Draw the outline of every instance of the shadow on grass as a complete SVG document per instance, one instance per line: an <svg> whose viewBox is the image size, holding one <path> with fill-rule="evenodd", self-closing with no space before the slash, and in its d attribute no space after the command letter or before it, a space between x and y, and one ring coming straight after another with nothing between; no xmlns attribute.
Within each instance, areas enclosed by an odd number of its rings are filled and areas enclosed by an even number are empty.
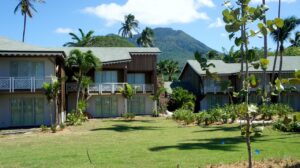
<svg viewBox="0 0 300 168"><path fill-rule="evenodd" d="M155 130L159 129L159 127L145 126L131 126L120 124L116 125L112 125L112 127L102 128L98 128L90 130L93 131L97 131L106 130L110 131L123 132L138 131L145 130Z"/></svg>
<svg viewBox="0 0 300 168"><path fill-rule="evenodd" d="M152 123L156 121L153 120L107 120L103 122L110 122L125 123L134 123L138 122L145 123Z"/></svg>
<svg viewBox="0 0 300 168"><path fill-rule="evenodd" d="M214 127L206 126L205 126L200 127L204 129L205 130L194 131L194 133L201 132L209 132L218 131L231 132L236 131L240 131L240 126L238 125L234 126L228 126L230 127L222 126L212 126Z"/></svg>
<svg viewBox="0 0 300 168"><path fill-rule="evenodd" d="M156 152L169 149L189 150L198 149L216 150L227 151L237 151L237 147L236 145L240 143L244 143L244 139L241 137L231 137L229 138L221 138L205 139L191 140L191 142L182 143L178 143L177 145L164 146L160 146L149 148L150 151Z"/></svg>

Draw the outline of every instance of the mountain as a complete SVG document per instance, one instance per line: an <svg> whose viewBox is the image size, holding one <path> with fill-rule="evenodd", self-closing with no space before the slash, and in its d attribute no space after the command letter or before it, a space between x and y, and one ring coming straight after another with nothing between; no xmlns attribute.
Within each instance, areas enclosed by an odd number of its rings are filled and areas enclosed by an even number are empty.
<svg viewBox="0 0 300 168"><path fill-rule="evenodd" d="M135 47L135 44L134 44L130 42L125 38L123 38L117 35L111 34L109 34L105 36L95 36L91 43L90 45L89 43L89 47Z"/></svg>
<svg viewBox="0 0 300 168"><path fill-rule="evenodd" d="M154 30L153 28L154 34L154 43L155 47L159 47L162 52L159 57L159 60L170 59L171 59L175 60L179 62L181 67L184 65L187 59L194 59L194 53L195 51L199 51L201 53L206 53L212 49L183 31L179 30L174 30L170 28L155 28ZM130 42L136 44L136 40L140 35L141 34L137 34L131 39L129 39Z"/></svg>

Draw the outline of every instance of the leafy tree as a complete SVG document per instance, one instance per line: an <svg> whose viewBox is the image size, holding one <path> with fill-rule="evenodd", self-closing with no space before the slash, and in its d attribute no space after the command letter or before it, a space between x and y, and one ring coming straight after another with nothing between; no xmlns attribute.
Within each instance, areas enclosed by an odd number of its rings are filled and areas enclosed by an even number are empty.
<svg viewBox="0 0 300 168"><path fill-rule="evenodd" d="M73 33L72 32L68 34L72 37L73 42L68 42L63 45L63 46L72 47L86 47L90 45L93 39L93 37L94 31L90 31L86 34L82 31L83 30L79 28L78 31L79 29L80 35L82 37L80 37Z"/></svg>
<svg viewBox="0 0 300 168"><path fill-rule="evenodd" d="M134 15L130 14L126 15L125 15L124 19L125 19L124 23L120 23L122 24L122 26L119 30L119 35L120 33L122 37L127 38L132 38L133 34L133 31L138 32L138 26L139 22L136 20Z"/></svg>
<svg viewBox="0 0 300 168"><path fill-rule="evenodd" d="M206 58L209 59L221 59L222 56L216 51L215 50L211 50L206 54Z"/></svg>
<svg viewBox="0 0 300 168"><path fill-rule="evenodd" d="M158 112L162 112L163 108L162 104L160 100L160 99L163 93L164 94L166 91L167 90L163 87L159 87L161 88L158 88L154 95L150 96L151 99L157 103L155 105L157 106L153 109L157 111L157 115L155 114L157 116L158 116Z"/></svg>
<svg viewBox="0 0 300 168"><path fill-rule="evenodd" d="M166 74L165 70L166 68L167 60L161 60L163 61L159 61L159 63L157 65L157 72L160 76L161 74L161 76L164 81L164 75Z"/></svg>
<svg viewBox="0 0 300 168"><path fill-rule="evenodd" d="M244 134L247 146L248 160L248 164L249 168L252 168L252 153L250 136L251 122L255 119L257 111L257 107L249 104L249 89L253 81L253 77L250 78L249 71L249 63L253 62L255 56L255 52L253 49L249 49L250 37L253 37L260 33L266 35L270 31L274 31L274 27L279 28L283 26L283 22L281 19L277 18L273 20L267 20L265 24L259 22L257 26L260 30L256 31L249 29L249 24L258 21L264 20L264 13L269 9L263 5L255 7L249 6L250 0L237 0L236 2L237 6L230 6L223 10L223 19L226 25L225 26L226 31L229 33L229 39L234 39L235 45L240 47L241 57L241 71L243 82L242 89L237 93L234 92L234 96L243 98L244 102L242 105L237 108L237 110L242 118L245 118L246 122L246 126L241 129Z"/></svg>
<svg viewBox="0 0 300 168"><path fill-rule="evenodd" d="M175 87L177 88L173 89L172 94L170 96L168 104L168 109L172 111L177 110L175 109L186 108L192 110L193 110L194 106L195 96L191 93L184 89L180 87Z"/></svg>
<svg viewBox="0 0 300 168"><path fill-rule="evenodd" d="M291 44L290 48L291 47L300 47L300 31L299 31L295 33L295 35L294 39L290 38L289 41Z"/></svg>
<svg viewBox="0 0 300 168"><path fill-rule="evenodd" d="M202 57L200 53L197 50L194 54L195 58L199 63L201 67L202 70L206 72L206 76L215 80L219 80L219 79L216 73L214 73L210 72L210 67L216 68L214 67L216 66L212 63L208 63L208 60L207 59Z"/></svg>
<svg viewBox="0 0 300 168"><path fill-rule="evenodd" d="M33 16L33 11L37 12L37 11L34 7L33 2L45 3L44 2L46 1L42 0L19 0L19 2L15 8L14 11L15 14L19 9L21 13L24 17L23 32L22 38L22 42L26 41L25 40L26 27L27 21L27 14L31 19Z"/></svg>
<svg viewBox="0 0 300 168"><path fill-rule="evenodd" d="M180 64L176 61L170 60L166 60L165 64L165 68L164 71L167 76L168 74L168 80L171 81L173 80L173 76L178 73L180 72L179 65Z"/></svg>
<svg viewBox="0 0 300 168"><path fill-rule="evenodd" d="M129 42L126 38L121 37L117 35L107 35L105 36L94 36L91 41L87 46L90 47L136 47L133 43Z"/></svg>
<svg viewBox="0 0 300 168"><path fill-rule="evenodd" d="M74 50L72 50L67 58L66 63L67 67L71 68L76 67L76 71L73 77L77 82L77 86L76 103L76 108L75 110L77 114L78 110L78 105L80 94L82 91L84 83L83 84L86 75L89 71L93 69L97 69L101 68L101 63L99 59L94 55L93 55L92 51L82 52L80 50L76 49Z"/></svg>
<svg viewBox="0 0 300 168"><path fill-rule="evenodd" d="M58 109L58 97L61 86L61 84L58 80L53 77L52 80L52 82L48 83L44 83L43 86L42 86L45 91L45 93L47 100L49 103L54 102L55 106L55 115L56 119L55 123L58 124L59 124Z"/></svg>
<svg viewBox="0 0 300 168"><path fill-rule="evenodd" d="M125 87L120 89L120 93L123 95L124 99L124 107L125 105L124 110L125 110L124 113L127 114L127 100L132 98L135 94L135 92L132 87L131 85L126 83L124 86Z"/></svg>
<svg viewBox="0 0 300 168"><path fill-rule="evenodd" d="M154 36L154 33L152 29L148 27L146 27L142 32L140 37L137 39L137 43L139 46L148 47L153 47L154 45L154 41L153 43L154 39L153 40Z"/></svg>
<svg viewBox="0 0 300 168"><path fill-rule="evenodd" d="M284 42L289 39L291 33L296 27L296 26L300 24L300 19L296 19L298 18L291 16L293 17L291 17L284 19L284 23L282 27L277 29L272 32L271 31L271 35L275 42L279 43L279 51L280 59L279 66L279 70L278 75L280 79L281 75L282 65L283 58L284 46ZM274 63L273 70L273 79L274 77L274 76L276 64ZM276 58L275 58L274 62L275 62ZM276 57L276 55L274 56Z"/></svg>
<svg viewBox="0 0 300 168"><path fill-rule="evenodd" d="M235 51L234 48L234 46L231 46L231 47L228 52L224 47L222 49L224 54L223 61L227 63L238 63L240 59L240 57L239 59L240 55L239 51Z"/></svg>
<svg viewBox="0 0 300 168"><path fill-rule="evenodd" d="M300 54L300 47L289 47L285 49L283 53L283 55L288 56L299 56Z"/></svg>

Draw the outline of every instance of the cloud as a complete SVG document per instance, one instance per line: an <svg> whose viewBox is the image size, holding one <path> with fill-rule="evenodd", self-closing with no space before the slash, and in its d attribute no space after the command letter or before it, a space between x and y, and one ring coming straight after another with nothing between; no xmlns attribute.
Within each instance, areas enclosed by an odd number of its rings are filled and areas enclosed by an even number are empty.
<svg viewBox="0 0 300 168"><path fill-rule="evenodd" d="M211 28L215 28L224 27L225 25L225 24L222 19L218 17L215 22L214 22L208 25L210 26L207 27Z"/></svg>
<svg viewBox="0 0 300 168"><path fill-rule="evenodd" d="M289 3L296 2L296 0L281 0L282 3ZM257 4L261 4L262 2L262 0L253 0L250 2ZM266 0L266 3L274 2L278 3L278 0Z"/></svg>
<svg viewBox="0 0 300 168"><path fill-rule="evenodd" d="M85 13L91 14L103 19L106 20L107 24L111 25L124 20L124 16L131 13L137 17L135 18L141 22L139 23L150 25L166 25L174 23L189 23L199 19L206 20L210 17L204 12L199 9L216 7L212 0L127 0L125 4L120 5L115 3L101 4L97 6L91 7L87 7L82 10Z"/></svg>
<svg viewBox="0 0 300 168"><path fill-rule="evenodd" d="M62 34L67 34L73 32L74 32L74 30L70 28L65 28L59 27L61 28L57 28L55 31L55 33Z"/></svg>

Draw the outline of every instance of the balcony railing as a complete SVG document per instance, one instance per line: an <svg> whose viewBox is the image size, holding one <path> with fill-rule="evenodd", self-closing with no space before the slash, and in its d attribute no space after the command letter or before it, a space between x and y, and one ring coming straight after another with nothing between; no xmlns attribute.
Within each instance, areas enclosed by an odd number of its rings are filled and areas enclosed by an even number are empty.
<svg viewBox="0 0 300 168"><path fill-rule="evenodd" d="M121 88L125 88L124 87L126 83L93 83L88 86L88 93L96 93L100 94L107 93L119 93ZM141 93L154 92L154 85L152 84L130 84L133 88L136 93ZM69 92L75 92L77 89L77 84L75 83L67 83L66 86L66 91Z"/></svg>
<svg viewBox="0 0 300 168"><path fill-rule="evenodd" d="M0 91L7 91L11 92L20 91L27 91L34 92L39 89L42 89L43 83L48 82L48 83L52 82L52 78L54 77L46 77L42 78L38 77L0 77Z"/></svg>

